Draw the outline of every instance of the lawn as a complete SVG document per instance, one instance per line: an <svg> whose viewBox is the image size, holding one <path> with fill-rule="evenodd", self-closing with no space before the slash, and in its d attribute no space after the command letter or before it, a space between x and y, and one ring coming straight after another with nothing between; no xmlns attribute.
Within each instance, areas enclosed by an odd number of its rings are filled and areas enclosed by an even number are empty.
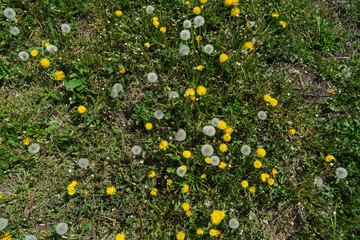
<svg viewBox="0 0 360 240"><path fill-rule="evenodd" d="M57 0L4 0L0 5L0 240L19 239L133 239L360 239L360 163L360 2L351 0L335 1L305 0L282 1L270 0L191 0L125 1Z"/></svg>

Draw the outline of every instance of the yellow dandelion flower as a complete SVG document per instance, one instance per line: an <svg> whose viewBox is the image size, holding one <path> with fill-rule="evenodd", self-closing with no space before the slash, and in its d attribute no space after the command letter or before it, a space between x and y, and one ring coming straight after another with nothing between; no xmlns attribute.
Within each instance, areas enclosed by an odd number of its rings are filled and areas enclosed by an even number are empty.
<svg viewBox="0 0 360 240"><path fill-rule="evenodd" d="M240 13L240 9L236 7L234 8L232 8L230 14L230 15L234 17L238 17Z"/></svg>
<svg viewBox="0 0 360 240"><path fill-rule="evenodd" d="M148 176L149 178L153 178L157 176L155 175L157 175L155 171L151 171Z"/></svg>
<svg viewBox="0 0 360 240"><path fill-rule="evenodd" d="M282 28L286 28L287 24L285 21L279 21L279 25L280 24Z"/></svg>
<svg viewBox="0 0 360 240"><path fill-rule="evenodd" d="M145 124L145 129L149 131L153 128L153 124L149 122Z"/></svg>
<svg viewBox="0 0 360 240"><path fill-rule="evenodd" d="M155 196L158 194L158 189L156 188L152 188L150 192L150 195Z"/></svg>
<svg viewBox="0 0 360 240"><path fill-rule="evenodd" d="M248 51L252 51L253 49L253 43L251 41L247 41L247 43L246 41L243 47L244 49Z"/></svg>
<svg viewBox="0 0 360 240"><path fill-rule="evenodd" d="M226 122L222 120L218 123L217 127L222 130L225 130L228 126Z"/></svg>
<svg viewBox="0 0 360 240"><path fill-rule="evenodd" d="M202 36L198 35L197 35L195 39L196 39L197 43L200 43L201 39L202 41Z"/></svg>
<svg viewBox="0 0 360 240"><path fill-rule="evenodd" d="M222 144L219 146L219 150L222 152L227 152L228 151L228 147L227 144Z"/></svg>
<svg viewBox="0 0 360 240"><path fill-rule="evenodd" d="M125 240L125 235L122 231L121 233L117 234L115 240Z"/></svg>
<svg viewBox="0 0 360 240"><path fill-rule="evenodd" d="M274 18L278 19L279 15L278 13L272 13L271 17L272 16Z"/></svg>
<svg viewBox="0 0 360 240"><path fill-rule="evenodd" d="M211 158L210 157L206 157L205 160L205 161L207 164L211 164Z"/></svg>
<svg viewBox="0 0 360 240"><path fill-rule="evenodd" d="M199 71L203 71L204 67L203 65L199 65L194 68Z"/></svg>
<svg viewBox="0 0 360 240"><path fill-rule="evenodd" d="M47 47L51 45L51 43L47 42L45 42L44 46Z"/></svg>
<svg viewBox="0 0 360 240"><path fill-rule="evenodd" d="M271 106L272 105L273 107L277 106L278 102L275 98L271 98L269 102Z"/></svg>
<svg viewBox="0 0 360 240"><path fill-rule="evenodd" d="M174 182L170 179L167 179L166 185L169 186L171 186L173 183Z"/></svg>
<svg viewBox="0 0 360 240"><path fill-rule="evenodd" d="M114 195L116 192L116 188L113 186L109 186L111 187L107 187L106 192L108 195Z"/></svg>
<svg viewBox="0 0 360 240"><path fill-rule="evenodd" d="M75 186L76 186L78 182L75 180L73 181L69 184L67 188L68 192L69 195L71 196L75 194Z"/></svg>
<svg viewBox="0 0 360 240"><path fill-rule="evenodd" d="M195 90L192 88L188 88L189 89L186 89L184 97L185 96L195 96Z"/></svg>
<svg viewBox="0 0 360 240"><path fill-rule="evenodd" d="M123 12L119 10L118 9L115 13L116 16L119 17L123 15Z"/></svg>
<svg viewBox="0 0 360 240"><path fill-rule="evenodd" d="M218 237L220 235L220 231L216 229L210 229L210 230L209 232L210 236L214 237Z"/></svg>
<svg viewBox="0 0 360 240"><path fill-rule="evenodd" d="M263 100L266 102L271 102L269 101L273 98L268 94L265 94L263 97Z"/></svg>
<svg viewBox="0 0 360 240"><path fill-rule="evenodd" d="M65 75L63 71L56 71L54 74L55 80L60 81L64 79L65 77Z"/></svg>
<svg viewBox="0 0 360 240"><path fill-rule="evenodd" d="M207 0L200 0L200 3L203 4L207 3Z"/></svg>
<svg viewBox="0 0 360 240"><path fill-rule="evenodd" d="M234 131L232 127L228 126L225 130L225 134L226 133L230 134Z"/></svg>
<svg viewBox="0 0 360 240"><path fill-rule="evenodd" d="M220 210L214 210L211 215L211 222L215 225L217 225L221 223L221 222L225 217L225 212Z"/></svg>
<svg viewBox="0 0 360 240"><path fill-rule="evenodd" d="M270 178L270 175L266 173L261 173L261 180L264 182L268 181L266 180Z"/></svg>
<svg viewBox="0 0 360 240"><path fill-rule="evenodd" d="M253 194L257 191L256 190L255 186L253 186L249 188L249 192Z"/></svg>
<svg viewBox="0 0 360 240"><path fill-rule="evenodd" d="M278 169L274 168L272 170L272 175L276 175L277 174L277 170Z"/></svg>
<svg viewBox="0 0 360 240"><path fill-rule="evenodd" d="M184 5L185 4L186 5L190 5L192 3L189 1L185 1Z"/></svg>
<svg viewBox="0 0 360 240"><path fill-rule="evenodd" d="M12 240L11 235L7 233L3 234L5 235L0 236L0 240Z"/></svg>
<svg viewBox="0 0 360 240"><path fill-rule="evenodd" d="M190 211L186 211L185 213L187 217L191 217L192 215L192 211L188 210Z"/></svg>
<svg viewBox="0 0 360 240"><path fill-rule="evenodd" d="M42 58L40 61L40 65L45 68L49 67L50 65L50 61L46 58Z"/></svg>
<svg viewBox="0 0 360 240"><path fill-rule="evenodd" d="M231 135L227 133L222 136L224 137L222 137L225 142L230 142L231 140Z"/></svg>
<svg viewBox="0 0 360 240"><path fill-rule="evenodd" d="M181 206L184 211L189 211L190 209L190 204L186 202L184 202L184 204L183 202Z"/></svg>
<svg viewBox="0 0 360 240"><path fill-rule="evenodd" d="M225 169L227 165L225 162L220 162L219 165L218 165L220 169Z"/></svg>
<svg viewBox="0 0 360 240"><path fill-rule="evenodd" d="M200 96L202 96L206 94L207 93L207 89L203 86L198 86L196 89L196 93Z"/></svg>
<svg viewBox="0 0 360 240"><path fill-rule="evenodd" d="M222 63L228 60L228 58L229 58L227 54L223 53L219 56L219 61Z"/></svg>
<svg viewBox="0 0 360 240"><path fill-rule="evenodd" d="M201 228L197 228L196 233L198 235L203 235L204 234L204 230Z"/></svg>
<svg viewBox="0 0 360 240"><path fill-rule="evenodd" d="M243 188L247 188L249 185L248 181L244 180L241 182L241 184Z"/></svg>
<svg viewBox="0 0 360 240"><path fill-rule="evenodd" d="M167 150L169 147L169 145L167 141L165 140L164 140L160 142L159 147L161 150Z"/></svg>
<svg viewBox="0 0 360 240"><path fill-rule="evenodd" d="M164 25L163 27L160 28L160 32L165 33L166 33L167 29Z"/></svg>
<svg viewBox="0 0 360 240"><path fill-rule="evenodd" d="M184 240L186 235L183 231L179 231L181 232L177 232L176 237L177 240Z"/></svg>
<svg viewBox="0 0 360 240"><path fill-rule="evenodd" d="M183 157L188 159L189 158L191 157L191 152L189 151L183 151Z"/></svg>
<svg viewBox="0 0 360 240"><path fill-rule="evenodd" d="M276 181L272 178L269 178L267 181L270 186L274 184L275 182Z"/></svg>
<svg viewBox="0 0 360 240"><path fill-rule="evenodd" d="M188 184L184 184L182 188L182 192L184 193L188 193L189 191L189 185Z"/></svg>
<svg viewBox="0 0 360 240"><path fill-rule="evenodd" d="M156 27L158 27L160 24L158 20L153 20L153 25Z"/></svg>
<svg viewBox="0 0 360 240"><path fill-rule="evenodd" d="M124 74L126 71L126 69L124 68L120 68L118 72L121 74Z"/></svg>
<svg viewBox="0 0 360 240"><path fill-rule="evenodd" d="M147 43L144 43L144 45L146 48L150 48L151 44L149 42L145 42Z"/></svg>
<svg viewBox="0 0 360 240"><path fill-rule="evenodd" d="M330 154L326 156L325 159L326 162L330 162L334 160L336 160L334 156Z"/></svg>
<svg viewBox="0 0 360 240"><path fill-rule="evenodd" d="M206 179L207 175L205 174L203 174L199 177L202 179Z"/></svg>
<svg viewBox="0 0 360 240"><path fill-rule="evenodd" d="M86 107L81 105L81 107L80 105L77 109L78 113L82 114L86 112L87 111Z"/></svg>
<svg viewBox="0 0 360 240"><path fill-rule="evenodd" d="M289 129L288 132L289 135L294 135L296 132L296 130L292 128L293 129Z"/></svg>
<svg viewBox="0 0 360 240"><path fill-rule="evenodd" d="M34 49L35 50L31 50L30 55L34 57L38 56L39 53L38 50Z"/></svg>
<svg viewBox="0 0 360 240"><path fill-rule="evenodd" d="M193 8L193 12L194 14L199 15L201 12L201 8L197 6Z"/></svg>
<svg viewBox="0 0 360 240"><path fill-rule="evenodd" d="M258 148L256 152L258 157L263 158L264 158L266 154L266 150L263 148Z"/></svg>
<svg viewBox="0 0 360 240"><path fill-rule="evenodd" d="M27 137L23 140L23 144L27 146L28 145L30 144L30 137Z"/></svg>
<svg viewBox="0 0 360 240"><path fill-rule="evenodd" d="M224 0L224 4L225 6L229 6L233 5L233 0Z"/></svg>
<svg viewBox="0 0 360 240"><path fill-rule="evenodd" d="M257 160L256 159L253 163L254 168L257 168L258 169L262 167L262 165L261 161Z"/></svg>

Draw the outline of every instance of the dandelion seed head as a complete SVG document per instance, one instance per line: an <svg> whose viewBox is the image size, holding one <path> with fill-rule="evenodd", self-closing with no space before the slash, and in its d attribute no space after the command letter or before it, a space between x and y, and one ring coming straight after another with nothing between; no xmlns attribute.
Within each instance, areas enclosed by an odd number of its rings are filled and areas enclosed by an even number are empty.
<svg viewBox="0 0 360 240"><path fill-rule="evenodd" d="M230 219L228 224L231 229L237 229L239 226L239 221L235 218L231 218L233 219Z"/></svg>
<svg viewBox="0 0 360 240"><path fill-rule="evenodd" d="M315 185L319 188L325 187L324 186L323 180L320 176L316 176L314 182Z"/></svg>
<svg viewBox="0 0 360 240"><path fill-rule="evenodd" d="M183 166L178 167L176 171L177 175L181 177L185 177L184 176L187 170L187 167L185 165L181 165Z"/></svg>
<svg viewBox="0 0 360 240"><path fill-rule="evenodd" d="M202 131L203 131L204 134L208 136L214 136L216 132L216 130L214 126L207 125L209 126L204 126Z"/></svg>
<svg viewBox="0 0 360 240"><path fill-rule="evenodd" d="M152 14L154 12L155 8L153 6L149 5L148 5L145 10L147 14Z"/></svg>
<svg viewBox="0 0 360 240"><path fill-rule="evenodd" d="M61 27L62 32L64 33L68 33L72 30L71 29L70 25L66 24L62 24Z"/></svg>
<svg viewBox="0 0 360 240"><path fill-rule="evenodd" d="M185 45L181 45L179 48L179 53L183 56L188 55L190 51L189 47Z"/></svg>
<svg viewBox="0 0 360 240"><path fill-rule="evenodd" d="M179 94L175 91L170 91L169 94L169 99L178 98L179 98Z"/></svg>
<svg viewBox="0 0 360 240"><path fill-rule="evenodd" d="M10 34L14 35L15 36L19 34L20 33L20 29L18 27L14 26L10 26L9 30Z"/></svg>
<svg viewBox="0 0 360 240"><path fill-rule="evenodd" d="M204 46L204 49L203 49L206 54L210 54L213 53L214 49L214 47L210 44L208 44Z"/></svg>
<svg viewBox="0 0 360 240"><path fill-rule="evenodd" d="M83 169L88 167L89 165L89 160L86 158L80 158L78 161L78 165L80 168L84 168Z"/></svg>
<svg viewBox="0 0 360 240"><path fill-rule="evenodd" d="M4 218L0 218L0 231L4 230L7 226L8 224L8 219Z"/></svg>
<svg viewBox="0 0 360 240"><path fill-rule="evenodd" d="M203 156L208 157L212 156L214 151L213 147L209 144L206 144L201 147L201 152Z"/></svg>
<svg viewBox="0 0 360 240"><path fill-rule="evenodd" d="M162 110L158 110L154 112L154 117L159 120L161 120L164 116L164 112Z"/></svg>
<svg viewBox="0 0 360 240"><path fill-rule="evenodd" d="M116 89L112 88L110 94L111 97L114 98L118 97L118 91Z"/></svg>
<svg viewBox="0 0 360 240"><path fill-rule="evenodd" d="M181 141L180 142L185 140L186 138L186 133L183 129L179 129L178 132L175 133L175 138L177 141Z"/></svg>
<svg viewBox="0 0 360 240"><path fill-rule="evenodd" d="M112 88L111 91L110 95L113 99L114 98L118 97L118 93L121 91L122 92L124 92L123 87L120 83L115 83Z"/></svg>
<svg viewBox="0 0 360 240"><path fill-rule="evenodd" d="M29 145L28 148L28 152L32 154L35 154L39 152L40 150L40 145L36 143L33 143Z"/></svg>
<svg viewBox="0 0 360 240"><path fill-rule="evenodd" d="M267 116L266 112L262 111L260 111L257 113L257 117L261 120L265 120L267 117Z"/></svg>
<svg viewBox="0 0 360 240"><path fill-rule="evenodd" d="M37 240L36 236L32 235L27 235L25 238L25 240Z"/></svg>
<svg viewBox="0 0 360 240"><path fill-rule="evenodd" d="M183 26L186 30L187 29L191 28L192 24L190 20L186 20L183 22Z"/></svg>
<svg viewBox="0 0 360 240"><path fill-rule="evenodd" d="M243 145L240 150L242 154L247 156L251 154L251 149L249 145Z"/></svg>
<svg viewBox="0 0 360 240"><path fill-rule="evenodd" d="M119 91L124 92L123 87L120 83L115 83L113 86L113 90L114 88L117 92L121 92Z"/></svg>
<svg viewBox="0 0 360 240"><path fill-rule="evenodd" d="M134 155L139 155L141 153L142 149L140 146L134 145L136 146L133 146L131 150Z"/></svg>
<svg viewBox="0 0 360 240"><path fill-rule="evenodd" d="M193 21L194 22L194 26L196 27L200 27L204 25L205 21L205 20L202 16L198 15L200 16L196 16Z"/></svg>
<svg viewBox="0 0 360 240"><path fill-rule="evenodd" d="M181 39L187 41L185 40L189 40L191 36L190 31L185 29L184 31L183 29L180 33L180 37Z"/></svg>
<svg viewBox="0 0 360 240"><path fill-rule="evenodd" d="M56 52L58 51L58 48L54 45L52 44L48 46L47 45L46 50L49 52L53 52L51 53Z"/></svg>
<svg viewBox="0 0 360 240"><path fill-rule="evenodd" d="M16 16L16 11L15 13L14 9L7 7L9 8L5 8L3 12L4 16L9 19L15 18Z"/></svg>
<svg viewBox="0 0 360 240"><path fill-rule="evenodd" d="M29 56L29 53L25 51L22 51L18 53L18 58L19 56L20 60L24 61L28 60Z"/></svg>
<svg viewBox="0 0 360 240"><path fill-rule="evenodd" d="M212 156L211 158L210 156L211 164L211 165L216 166L218 166L220 162L220 158L217 156Z"/></svg>
<svg viewBox="0 0 360 240"><path fill-rule="evenodd" d="M337 177L341 179L345 179L348 175L348 173L346 169L341 167L340 167L336 169L335 173Z"/></svg>
<svg viewBox="0 0 360 240"><path fill-rule="evenodd" d="M211 120L211 124L215 127L217 127L219 125L220 121L220 119L218 118L214 118Z"/></svg>
<svg viewBox="0 0 360 240"><path fill-rule="evenodd" d="M68 226L67 224L62 222L63 223L59 223L56 227L56 233L60 235L64 235L68 230Z"/></svg>
<svg viewBox="0 0 360 240"><path fill-rule="evenodd" d="M147 78L150 83L155 83L158 79L158 77L156 73L154 72L150 72L152 73L148 73Z"/></svg>

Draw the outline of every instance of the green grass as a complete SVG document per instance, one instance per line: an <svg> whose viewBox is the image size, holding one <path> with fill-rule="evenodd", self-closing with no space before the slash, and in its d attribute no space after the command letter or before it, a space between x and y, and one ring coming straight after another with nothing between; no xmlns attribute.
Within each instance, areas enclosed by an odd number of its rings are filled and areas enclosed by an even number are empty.
<svg viewBox="0 0 360 240"><path fill-rule="evenodd" d="M231 7L224 6L223 1L207 1L201 14L206 21L204 26L190 29L191 39L183 42L179 36L184 20L194 18L193 7L201 4L194 0L188 7L181 1L87 1L25 1L0 4L1 12L8 6L17 12L16 19L0 18L0 78L0 218L8 218L9 224L0 235L10 234L13 239L22 239L32 233L40 239L62 239L55 231L57 223L66 222L69 226L67 239L114 239L118 233L124 232L127 239L176 239L177 232L184 231L187 239L210 239L209 229L218 229L224 239L356 239L359 232L359 193L360 123L359 34L360 8L357 1L326 2L313 0L297 1L241 1L239 17L230 17ZM219 152L219 145L224 143L222 130L217 129L214 137L205 136L201 129L215 117L222 119L234 129L226 153ZM225 169L206 164L200 150L204 143L211 144L222 161L228 165ZM194 101L184 96L186 89L204 85L208 92ZM261 169L255 169L252 164L257 158L255 149L264 147L267 153ZM38 154L30 154L23 142L26 137L42 146ZM225 211L225 219L218 225L212 225L210 215L215 209ZM260 180L260 173L270 173L273 168L278 169L272 186ZM18 52L39 50L39 56L20 61ZM116 98L110 98L111 87L120 82L125 90ZM277 99L278 104L275 108L262 100L266 93ZM336 178L335 171L339 166L348 170L347 179ZM180 129L184 129L188 135L184 142L176 141L174 135ZM166 26L168 32L162 33L151 23L154 16L159 17L160 27ZM80 158L89 158L90 168L82 169L76 164ZM177 50L182 43L189 46L190 54L182 57ZM187 217L181 207L182 202L190 202L192 217ZM183 179L176 175L176 168L185 164L188 169ZM146 75L155 71L159 77L158 83L148 83ZM43 45L47 42L56 45L60 51L50 54ZM74 180L78 181L75 195L68 195L67 187ZM253 195L240 184L244 179L257 189ZM251 156L241 155L240 148L245 144L252 146ZM215 51L209 56L201 50L205 44L213 44ZM230 218L237 218L240 227L232 231L228 225ZM141 155L135 157L130 150L135 144L142 147ZM178 99L169 99L167 86L180 94ZM160 140L168 140L170 147L167 151L159 150ZM314 183L316 175L323 179L325 187L318 189ZM61 23L69 23L72 32L66 34L61 32ZM152 114L159 109L165 112L164 119L156 120ZM65 74L64 80L56 81L53 74L61 69ZM47 68L40 67L40 58L48 58L52 64ZM254 42L254 49L247 52L242 48L247 41ZM17 26L21 33L14 37L8 30L10 26ZM118 191L112 196L106 195L106 188L114 185ZM256 117L259 110L267 111L267 119L262 121ZM220 53L227 53L230 59L223 63L218 62ZM149 16L143 8L152 4L156 11ZM330 164L323 159L330 153L337 159ZM186 159L181 155L184 150L191 150L192 158ZM88 109L85 114L78 114L77 109L82 104ZM188 194L182 193L181 189L184 184L191 186ZM154 127L150 132L143 127L150 121ZM204 228L204 236L196 235L196 228ZM157 197L150 194L152 187L158 189ZM279 19L288 23L285 29L279 25ZM297 129L292 137L286 132L291 128ZM147 176L153 170L158 175L152 179ZM117 18L115 10L121 10L124 14ZM280 13L278 20L270 15L275 12ZM203 71L196 71L198 64L205 67ZM167 179L174 180L171 186L166 185ZM118 73L120 68L126 68L125 74ZM199 44L194 38L203 36ZM143 46L147 41L151 44L150 48ZM199 178L205 173L206 179Z"/></svg>

